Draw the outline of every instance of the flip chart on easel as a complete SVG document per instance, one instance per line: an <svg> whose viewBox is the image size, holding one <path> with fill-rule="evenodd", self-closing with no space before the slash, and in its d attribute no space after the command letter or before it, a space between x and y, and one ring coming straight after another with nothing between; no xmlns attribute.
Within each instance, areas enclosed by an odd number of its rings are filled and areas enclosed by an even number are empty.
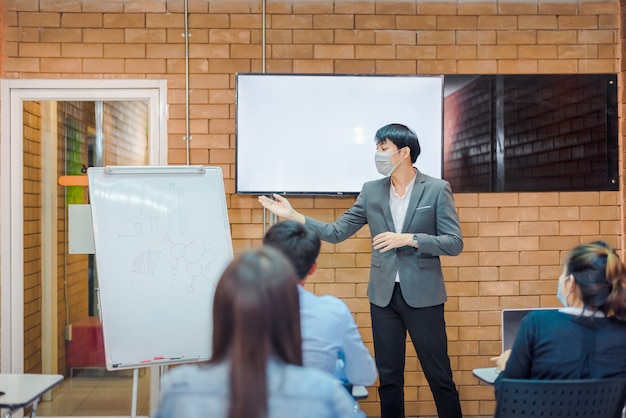
<svg viewBox="0 0 626 418"><path fill-rule="evenodd" d="M222 173L220 167L188 166L111 166L89 168L89 194L93 220L95 252L99 290L100 312L103 328L107 370L114 370L208 360L211 354L213 296L218 279L233 255Z"/></svg>

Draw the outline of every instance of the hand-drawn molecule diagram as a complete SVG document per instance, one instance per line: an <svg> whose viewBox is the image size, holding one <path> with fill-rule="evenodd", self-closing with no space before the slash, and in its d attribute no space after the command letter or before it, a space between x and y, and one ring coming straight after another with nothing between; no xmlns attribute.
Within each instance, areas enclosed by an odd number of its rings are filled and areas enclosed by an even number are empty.
<svg viewBox="0 0 626 418"><path fill-rule="evenodd" d="M213 245L207 242L199 244L194 240L183 242L174 242L171 237L163 237L163 242L168 248L162 251L152 249L143 251L134 258L131 270L131 280L134 288L145 297L160 297L171 291L175 284L181 280L189 280L185 288L187 293L194 292L198 278L205 280L210 287L215 287L216 279L212 276L210 255Z"/></svg>
<svg viewBox="0 0 626 418"><path fill-rule="evenodd" d="M199 246L193 240L187 243L174 243L170 237L164 237L162 241L167 242L171 245L170 252L170 256L174 261L171 271L171 276L179 277L179 264L182 264L185 272L191 277L191 281L187 286L187 292L194 292L194 283L197 278L203 278L210 281L209 272L212 264L208 258L212 249L212 244L208 243L204 243Z"/></svg>

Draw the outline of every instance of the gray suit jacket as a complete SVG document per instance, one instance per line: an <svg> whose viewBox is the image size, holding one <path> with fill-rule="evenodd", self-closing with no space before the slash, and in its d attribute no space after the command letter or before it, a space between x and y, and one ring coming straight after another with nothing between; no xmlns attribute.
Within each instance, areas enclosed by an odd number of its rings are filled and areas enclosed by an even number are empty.
<svg viewBox="0 0 626 418"><path fill-rule="evenodd" d="M385 307L390 302L394 287L396 271L399 271L400 285L404 299L411 307L421 307L434 306L445 302L447 298L439 255L458 255L463 249L462 234L449 183L423 174L418 171L410 199L402 232L418 235L419 249L408 246L382 252L372 249L368 294L369 299L374 305ZM306 225L319 233L323 240L333 243L340 242L350 237L368 223L372 237L384 232L395 230L389 205L390 187L390 176L382 179L365 183L353 206L332 223L321 222L310 217L306 217Z"/></svg>

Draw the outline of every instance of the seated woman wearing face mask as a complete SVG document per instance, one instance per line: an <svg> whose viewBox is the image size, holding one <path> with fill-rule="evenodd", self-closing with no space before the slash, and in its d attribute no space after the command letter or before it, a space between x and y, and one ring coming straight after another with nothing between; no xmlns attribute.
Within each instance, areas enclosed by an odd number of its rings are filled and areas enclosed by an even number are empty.
<svg viewBox="0 0 626 418"><path fill-rule="evenodd" d="M525 379L573 379L626 377L626 290L626 269L614 250L602 241L577 246L569 252L558 282L557 296L564 306L558 310L535 311L530 313L523 319L512 348L496 359L497 367L502 371L495 382L497 394L498 383L502 378Z"/></svg>

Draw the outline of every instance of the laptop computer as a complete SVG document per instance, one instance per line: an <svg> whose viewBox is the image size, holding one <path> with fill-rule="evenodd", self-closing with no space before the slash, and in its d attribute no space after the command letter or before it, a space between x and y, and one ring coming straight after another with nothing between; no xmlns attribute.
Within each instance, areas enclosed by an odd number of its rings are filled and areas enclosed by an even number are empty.
<svg viewBox="0 0 626 418"><path fill-rule="evenodd" d="M522 320L529 312L540 310L556 310L559 308L519 308L515 309L503 309L501 313L501 335L502 347L501 352L511 349ZM478 368L473 370L474 377L475 376L486 383L493 384L499 373L495 366L494 367Z"/></svg>

